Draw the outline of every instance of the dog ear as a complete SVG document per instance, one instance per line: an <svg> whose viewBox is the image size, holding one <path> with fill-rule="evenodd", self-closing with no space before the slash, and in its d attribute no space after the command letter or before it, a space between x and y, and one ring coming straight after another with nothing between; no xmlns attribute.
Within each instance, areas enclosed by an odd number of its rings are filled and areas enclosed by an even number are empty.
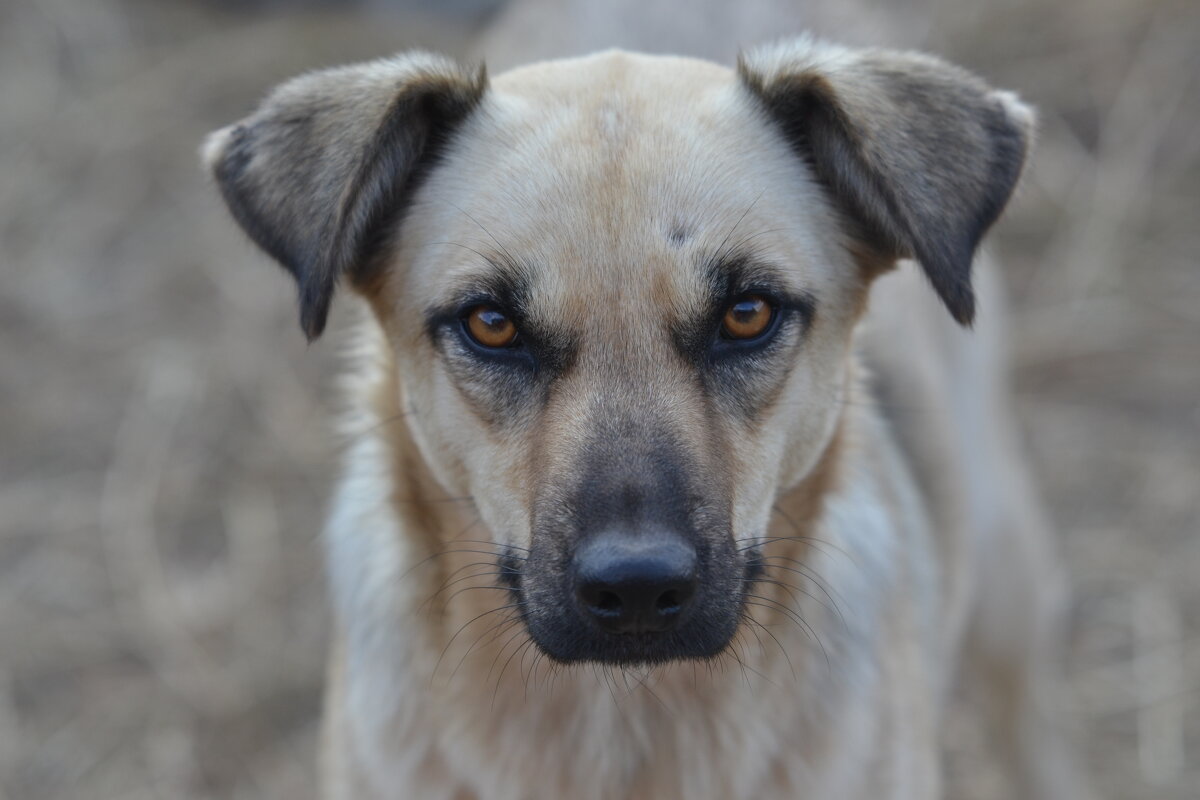
<svg viewBox="0 0 1200 800"><path fill-rule="evenodd" d="M232 214L252 239L292 274L298 283L301 327L310 340L319 336L324 328L335 285L343 274L357 281L365 278L383 228L395 219L424 170L455 127L479 103L487 84L484 68L469 71L444 58L426 53L413 53L372 62L311 73L285 83L272 92L255 113L238 123L209 135L202 153Z"/></svg>
<svg viewBox="0 0 1200 800"><path fill-rule="evenodd" d="M739 57L738 71L743 84L760 99L768 113L811 166L855 227L853 234L873 252L889 259L916 258L953 317L964 326L973 322L975 306L970 267L979 241L1003 210L1020 176L1034 128L1034 114L1011 93L994 91L970 73L927 55L873 50L854 51L803 40L761 48Z"/></svg>

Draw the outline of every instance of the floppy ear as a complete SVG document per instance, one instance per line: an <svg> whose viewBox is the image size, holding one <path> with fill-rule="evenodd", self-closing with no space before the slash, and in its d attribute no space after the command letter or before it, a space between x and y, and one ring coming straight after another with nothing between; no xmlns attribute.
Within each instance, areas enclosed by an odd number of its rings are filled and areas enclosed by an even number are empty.
<svg viewBox="0 0 1200 800"><path fill-rule="evenodd" d="M301 327L311 341L323 332L335 284L342 275L361 280L366 277L382 228L395 219L424 170L455 127L478 104L487 84L483 68L469 71L444 58L426 53L413 53L387 59L312 73L295 79L275 89L256 112L239 123L211 134L202 152L235 219L259 246L284 266L298 282Z"/></svg>
<svg viewBox="0 0 1200 800"><path fill-rule="evenodd" d="M1033 112L1010 93L995 91L968 72L923 54L870 50L856 51L800 40L757 49L739 58L739 76L814 170L856 229L853 234L874 252L888 259L916 258L953 317L963 326L972 323L975 306L970 267L979 241L1003 210L1021 173L1034 128Z"/></svg>

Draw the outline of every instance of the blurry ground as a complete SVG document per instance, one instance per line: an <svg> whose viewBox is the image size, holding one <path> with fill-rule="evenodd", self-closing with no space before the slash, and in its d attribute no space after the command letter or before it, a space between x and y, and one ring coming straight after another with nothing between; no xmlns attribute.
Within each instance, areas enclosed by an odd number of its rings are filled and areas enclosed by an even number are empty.
<svg viewBox="0 0 1200 800"><path fill-rule="evenodd" d="M313 2L309 11L234 11L246 4L169 0L0 0L0 800L147 798L304 798L312 795L314 733L326 615L316 539L336 448L327 426L337 335L307 349L294 324L291 286L235 231L195 163L202 133L244 114L268 86L298 71L417 45L461 53L468 39L461 17L384 13L385 0L338 12ZM1028 181L992 244L1006 261L1017 306L1013 337L1019 410L1076 586L1070 696L1088 766L1109 798L1196 799L1200 785L1200 265L1200 6L1187 0L1004 0L983 4L934 0L913 3L927 45L1020 92L1040 107L1045 131ZM986 796L987 763L969 724L953 767Z"/></svg>

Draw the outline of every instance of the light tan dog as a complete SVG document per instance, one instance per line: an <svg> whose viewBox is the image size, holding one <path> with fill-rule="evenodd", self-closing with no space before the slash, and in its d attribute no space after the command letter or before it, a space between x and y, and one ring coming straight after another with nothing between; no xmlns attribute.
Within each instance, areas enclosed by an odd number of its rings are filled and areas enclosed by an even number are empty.
<svg viewBox="0 0 1200 800"><path fill-rule="evenodd" d="M927 798L939 796L939 717L962 660L993 681L1020 798L1066 798L1079 791L1050 722L1058 571L1014 441L1000 373L998 314L986 267L971 270L977 244L1009 200L1027 154L1033 121L1026 106L959 69L920 54L846 50L800 40L747 53L735 70L700 61L614 52L524 67L496 78L423 53L306 75L277 89L251 117L211 136L205 156L237 221L299 281L301 322L309 338L321 334L335 283L351 284L373 310L356 334L362 358L351 380L350 446L327 532L337 622L326 709L325 794L330 798L527 800L531 798Z"/></svg>

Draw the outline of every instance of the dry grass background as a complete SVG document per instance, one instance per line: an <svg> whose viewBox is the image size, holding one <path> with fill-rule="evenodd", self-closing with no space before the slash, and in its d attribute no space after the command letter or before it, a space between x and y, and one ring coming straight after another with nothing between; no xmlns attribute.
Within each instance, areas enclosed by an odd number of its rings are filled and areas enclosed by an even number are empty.
<svg viewBox="0 0 1200 800"><path fill-rule="evenodd" d="M237 5L163 0L0 0L0 800L79 798L294 798L311 796L326 609L316 541L337 445L327 430L337 334L308 349L294 325L290 285L236 233L196 165L195 149L203 133L244 113L268 86L298 71L417 45L461 53L469 38L460 18L380 11L383 0L353 8L247 12ZM1191 0L997 0L987 3L909 2L926 45L1022 93L1041 108L1044 131L1030 178L992 242L1006 262L1016 306L1013 342L1019 412L1076 586L1069 674L1078 741L1097 783L1110 798L1200 798L1200 267L1200 5ZM985 795L986 756L968 723L963 726L955 773Z"/></svg>

